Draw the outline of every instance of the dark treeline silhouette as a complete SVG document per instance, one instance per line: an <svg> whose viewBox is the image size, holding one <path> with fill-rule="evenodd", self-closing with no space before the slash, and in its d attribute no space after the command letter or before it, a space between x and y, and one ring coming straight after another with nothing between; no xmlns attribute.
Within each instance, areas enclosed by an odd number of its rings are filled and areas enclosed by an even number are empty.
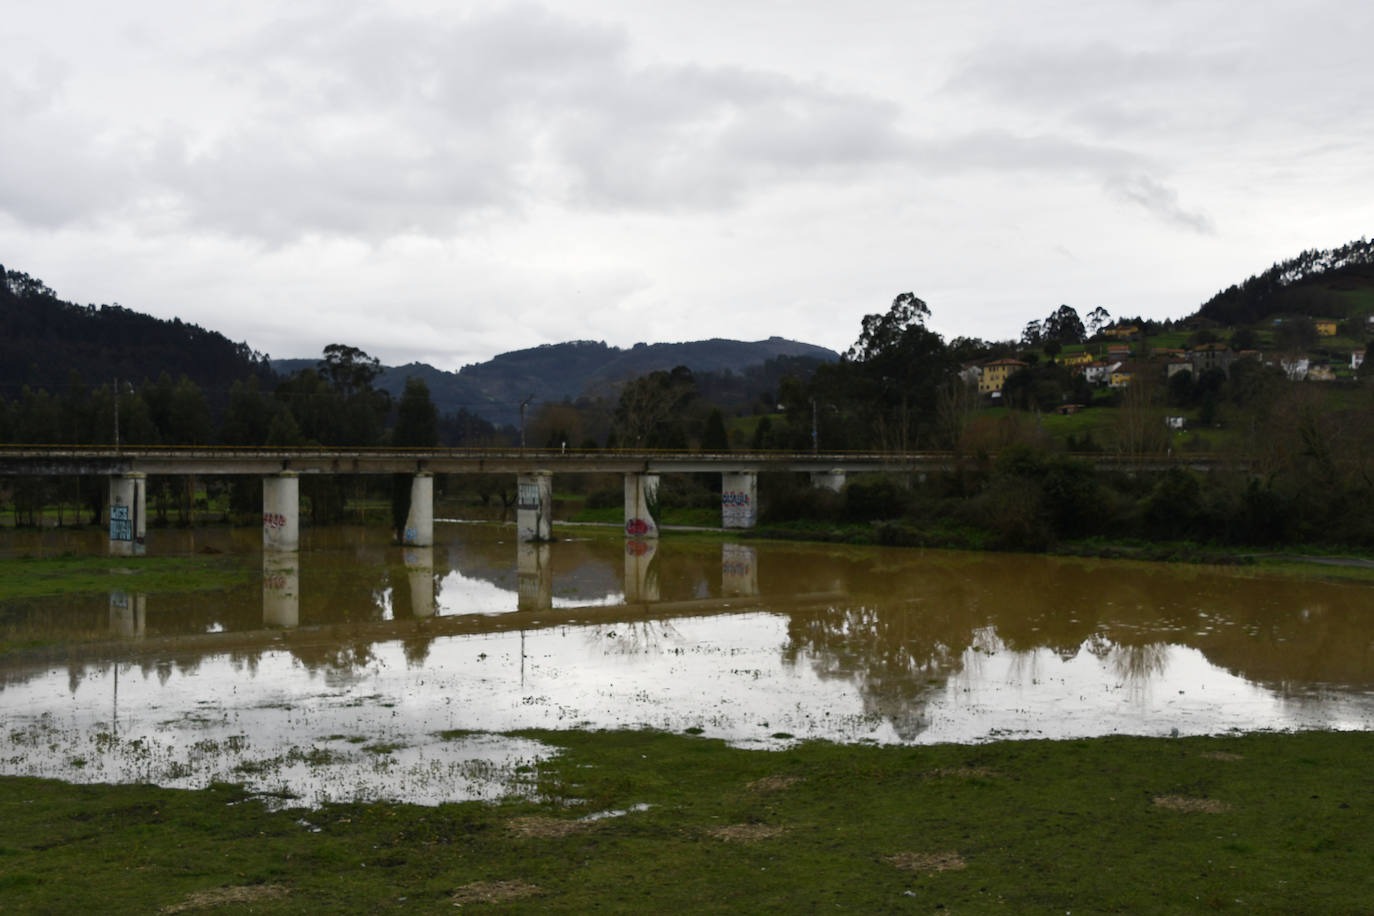
<svg viewBox="0 0 1374 916"><path fill-rule="evenodd" d="M1198 315L1224 325L1252 324L1274 315L1291 312L1318 317L1345 318L1345 314L1333 314L1341 306L1331 297L1322 296L1311 287L1318 281L1325 285L1339 285L1344 277L1369 278L1374 260L1374 241L1360 239L1334 249L1304 251L1296 257L1276 264L1265 271L1218 293L1200 307Z"/></svg>

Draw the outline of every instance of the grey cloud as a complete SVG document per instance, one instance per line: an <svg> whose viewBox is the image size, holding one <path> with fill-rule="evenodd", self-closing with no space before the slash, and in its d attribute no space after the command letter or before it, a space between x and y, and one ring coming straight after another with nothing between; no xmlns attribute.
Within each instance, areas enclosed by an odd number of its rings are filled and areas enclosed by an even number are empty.
<svg viewBox="0 0 1374 916"><path fill-rule="evenodd" d="M895 159L903 149L895 107L879 100L842 95L775 74L684 66L638 66L629 62L627 38L617 29L580 24L531 6L468 19L448 27L401 19L312 20L273 25L247 53L239 47L226 51L254 92L254 110L230 135L172 172L192 220L225 231L275 239L306 231L380 236L401 230L441 231L484 212L517 210L527 197L552 192L602 208L714 208L732 205L753 188Z"/></svg>
<svg viewBox="0 0 1374 916"><path fill-rule="evenodd" d="M1203 212L1186 210L1180 205L1178 192L1144 173L1114 177L1108 181L1106 186L1109 193L1120 200L1140 206L1164 221L1196 233L1207 235L1215 234L1215 227L1211 219Z"/></svg>

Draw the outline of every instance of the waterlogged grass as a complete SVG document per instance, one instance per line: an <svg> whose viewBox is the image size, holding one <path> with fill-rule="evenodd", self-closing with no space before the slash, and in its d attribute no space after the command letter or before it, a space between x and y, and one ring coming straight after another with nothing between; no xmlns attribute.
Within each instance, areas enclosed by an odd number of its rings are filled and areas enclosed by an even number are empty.
<svg viewBox="0 0 1374 916"><path fill-rule="evenodd" d="M1374 735L1363 733L1268 734L1208 739L1110 739L915 748L802 744L781 752L748 751L685 734L556 732L529 735L566 749L539 768L537 800L424 807L376 804L275 811L232 785L191 792L142 787L74 786L34 779L0 778L0 887L6 909L32 911L173 912L237 905L274 913L434 911L459 905L485 912L811 912L818 911L1189 912L1213 910L1286 913L1358 912L1367 909L1374 858Z"/></svg>
<svg viewBox="0 0 1374 916"><path fill-rule="evenodd" d="M59 557L0 557L0 600L107 591L115 589L146 592L182 592L226 589L253 581L262 572L257 566L239 557L109 557L68 555Z"/></svg>

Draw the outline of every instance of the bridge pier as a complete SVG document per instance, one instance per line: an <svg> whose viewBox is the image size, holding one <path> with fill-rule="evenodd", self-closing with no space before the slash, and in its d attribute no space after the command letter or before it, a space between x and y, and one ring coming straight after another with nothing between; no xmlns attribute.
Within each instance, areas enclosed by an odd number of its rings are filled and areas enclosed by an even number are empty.
<svg viewBox="0 0 1374 916"><path fill-rule="evenodd" d="M813 471L810 475L812 486L816 488L826 489L835 492L842 492L846 481L846 472L842 467L828 471Z"/></svg>
<svg viewBox="0 0 1374 916"><path fill-rule="evenodd" d="M117 556L143 555L145 551L146 521L146 474L135 472L111 478L109 489L109 554Z"/></svg>
<svg viewBox="0 0 1374 916"><path fill-rule="evenodd" d="M405 546L424 547L431 547L434 542L433 528L434 524L434 476L428 472L419 472L412 478L409 508L402 539Z"/></svg>
<svg viewBox="0 0 1374 916"><path fill-rule="evenodd" d="M285 471L276 475L263 478L263 550L294 551L299 550L299 479L295 472Z"/></svg>
<svg viewBox="0 0 1374 916"><path fill-rule="evenodd" d="M752 471L722 472L722 527L727 528L745 529L755 527L757 523L757 472Z"/></svg>
<svg viewBox="0 0 1374 916"><path fill-rule="evenodd" d="M127 638L141 638L145 635L146 623L146 595L142 593L129 593L118 589L110 592L109 601L109 614L110 630L115 636Z"/></svg>
<svg viewBox="0 0 1374 916"><path fill-rule="evenodd" d="M626 474L624 479L625 531L628 536L640 538L657 538L659 534L659 505L658 501L659 475L635 472Z"/></svg>
<svg viewBox="0 0 1374 916"><path fill-rule="evenodd" d="M542 542L552 540L552 471L539 470L525 474L520 474L517 479L517 523L518 539L523 542Z"/></svg>

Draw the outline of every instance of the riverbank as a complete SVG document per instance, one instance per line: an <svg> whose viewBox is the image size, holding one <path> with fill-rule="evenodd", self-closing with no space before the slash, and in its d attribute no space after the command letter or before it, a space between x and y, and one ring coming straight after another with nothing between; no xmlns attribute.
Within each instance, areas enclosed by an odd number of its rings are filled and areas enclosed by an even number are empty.
<svg viewBox="0 0 1374 916"><path fill-rule="evenodd" d="M660 732L557 732L530 735L564 750L532 773L534 799L421 807L381 803L275 810L233 785L181 792L145 786L77 786L35 779L0 778L0 895L14 911L197 912L233 903L272 913L427 911L463 906L484 912L883 911L1201 911L1322 913L1364 910L1374 858L1374 780L1367 771L1374 735L1350 732L884 747L810 743L770 752L730 748L717 741Z"/></svg>

